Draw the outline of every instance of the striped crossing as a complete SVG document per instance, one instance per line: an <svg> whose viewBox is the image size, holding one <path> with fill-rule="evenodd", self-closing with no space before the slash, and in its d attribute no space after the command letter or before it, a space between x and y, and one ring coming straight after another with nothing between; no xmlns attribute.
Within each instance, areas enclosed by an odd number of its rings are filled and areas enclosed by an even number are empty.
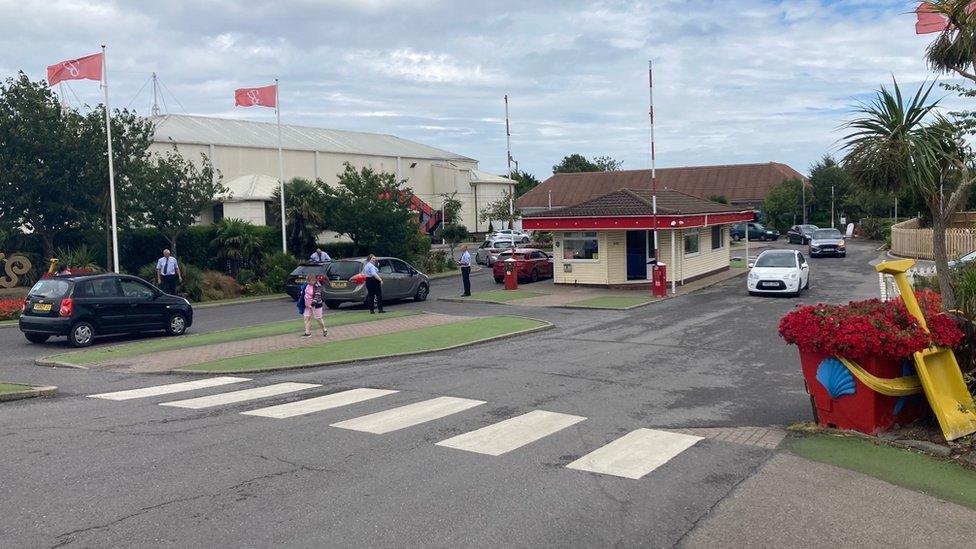
<svg viewBox="0 0 976 549"><path fill-rule="evenodd" d="M632 479L638 479L658 468L702 439L696 436L649 429L637 429L590 453L567 465L567 468L622 477Z"/></svg>
<svg viewBox="0 0 976 549"><path fill-rule="evenodd" d="M333 427L378 434L386 433L409 427L457 413L485 403L484 401L452 397L439 397L332 424Z"/></svg>
<svg viewBox="0 0 976 549"><path fill-rule="evenodd" d="M170 394L248 381L249 378L234 377L225 376L197 380L193 381L162 385L136 389L88 395L91 398L119 401L165 395Z"/></svg>
<svg viewBox="0 0 976 549"><path fill-rule="evenodd" d="M480 429L459 435L437 443L437 445L489 455L496 456L509 452L585 420L583 417L540 410L537 410L493 424Z"/></svg>
<svg viewBox="0 0 976 549"><path fill-rule="evenodd" d="M323 396L242 412L242 414L279 419L283 419L331 409L377 398L399 392L394 390L387 390L368 388L357 388Z"/></svg>
<svg viewBox="0 0 976 549"><path fill-rule="evenodd" d="M303 390L321 386L316 384L286 382L272 385L213 395L177 401L162 403L161 406L166 406L193 409L200 409L266 398Z"/></svg>

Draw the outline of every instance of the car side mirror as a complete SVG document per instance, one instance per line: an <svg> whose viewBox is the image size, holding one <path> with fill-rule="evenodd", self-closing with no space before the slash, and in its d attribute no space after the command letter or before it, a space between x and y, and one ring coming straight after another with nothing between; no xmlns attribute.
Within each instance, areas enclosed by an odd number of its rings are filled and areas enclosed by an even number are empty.
<svg viewBox="0 0 976 549"><path fill-rule="evenodd" d="M754 267L755 265L755 264L751 262L747 264L750 269Z"/></svg>

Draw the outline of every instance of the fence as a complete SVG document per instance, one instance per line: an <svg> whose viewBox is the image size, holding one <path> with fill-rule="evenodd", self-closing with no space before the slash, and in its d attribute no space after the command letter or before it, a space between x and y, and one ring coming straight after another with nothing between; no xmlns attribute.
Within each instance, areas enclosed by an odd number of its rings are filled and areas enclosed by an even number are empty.
<svg viewBox="0 0 976 549"><path fill-rule="evenodd" d="M896 224L891 228L892 244L891 249L894 254L899 256L930 260L934 259L933 244L933 229L920 228L921 224L920 219L916 218ZM946 241L948 257L952 259L976 250L976 229L951 228L946 230ZM962 215L973 215L967 212Z"/></svg>

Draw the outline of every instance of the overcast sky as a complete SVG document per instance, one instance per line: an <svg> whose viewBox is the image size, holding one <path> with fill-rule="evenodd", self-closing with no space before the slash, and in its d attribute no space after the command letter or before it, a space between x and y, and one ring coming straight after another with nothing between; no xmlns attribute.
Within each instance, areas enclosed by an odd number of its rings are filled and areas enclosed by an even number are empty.
<svg viewBox="0 0 976 549"><path fill-rule="evenodd" d="M383 0L193 1L0 0L0 78L24 70L32 79L44 78L47 64L96 52L100 43L107 43L112 105L147 113L152 98L147 83L152 71L159 73L168 112L273 121L273 110L233 107L233 88L266 84L281 78L282 122L398 135L478 159L483 170L505 172L504 94L509 94L513 153L521 168L544 179L565 154L610 155L623 161L625 170L648 167L647 60L654 59L658 166L780 161L804 172L825 152L836 151L840 126L857 100L866 98L892 75L912 87L929 76L922 55L930 37L914 35L914 3L902 0L658 0L639 2ZM73 81L69 101L95 104L101 100L96 82Z"/></svg>

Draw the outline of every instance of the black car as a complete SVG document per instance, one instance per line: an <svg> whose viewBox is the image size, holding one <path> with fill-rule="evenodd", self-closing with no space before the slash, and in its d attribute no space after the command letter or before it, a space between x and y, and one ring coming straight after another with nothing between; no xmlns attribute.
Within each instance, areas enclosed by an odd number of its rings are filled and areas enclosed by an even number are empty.
<svg viewBox="0 0 976 549"><path fill-rule="evenodd" d="M788 230L787 235L787 239L790 244L796 243L797 244L808 244L812 236L813 232L819 229L818 226L806 224L799 225L795 225Z"/></svg>
<svg viewBox="0 0 976 549"><path fill-rule="evenodd" d="M182 335L192 323L193 311L189 301L182 297L166 294L156 287L137 277L116 274L62 276L40 280L33 286L25 300L18 327L32 343L43 343L53 336L67 336L71 346L82 347L90 345L96 336L139 332L164 331L170 335Z"/></svg>
<svg viewBox="0 0 976 549"><path fill-rule="evenodd" d="M303 263L290 273L286 286L286 292L293 300L297 300L301 286L308 280L314 280L317 276L321 275L325 276L331 262L327 261L325 262L315 262Z"/></svg>

